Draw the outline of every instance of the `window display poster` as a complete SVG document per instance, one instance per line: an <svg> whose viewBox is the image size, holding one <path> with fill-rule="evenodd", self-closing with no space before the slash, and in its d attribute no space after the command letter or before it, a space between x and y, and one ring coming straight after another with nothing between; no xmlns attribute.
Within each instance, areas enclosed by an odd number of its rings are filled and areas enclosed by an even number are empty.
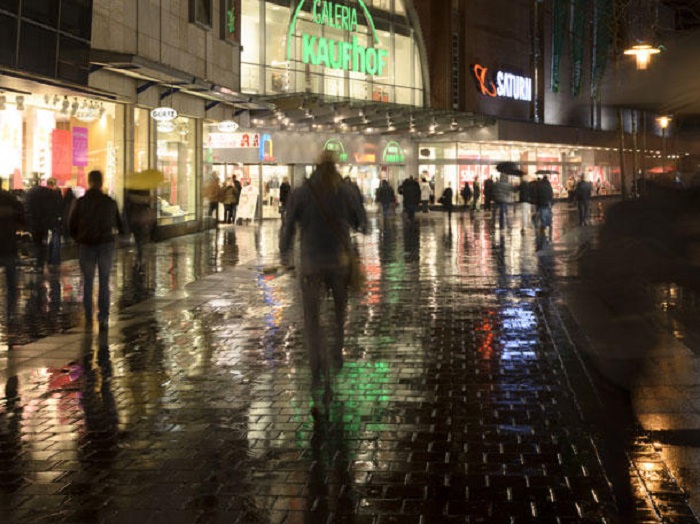
<svg viewBox="0 0 700 524"><path fill-rule="evenodd" d="M88 129L83 127L74 127L72 131L73 137L73 166L80 166L84 167L88 165Z"/></svg>
<svg viewBox="0 0 700 524"><path fill-rule="evenodd" d="M236 217L245 220L254 220L255 216L259 193L257 189L254 185L250 184L243 187L240 194Z"/></svg>
<svg viewBox="0 0 700 524"><path fill-rule="evenodd" d="M52 156L52 168L51 172L53 177L57 179L57 181L65 183L70 181L72 177L72 141L71 132L67 130L54 129L51 134Z"/></svg>

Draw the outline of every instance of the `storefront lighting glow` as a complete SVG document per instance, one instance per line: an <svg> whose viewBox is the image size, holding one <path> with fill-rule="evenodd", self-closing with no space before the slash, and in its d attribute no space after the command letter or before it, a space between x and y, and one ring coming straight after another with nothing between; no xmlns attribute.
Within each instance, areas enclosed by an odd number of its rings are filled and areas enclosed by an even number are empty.
<svg viewBox="0 0 700 524"><path fill-rule="evenodd" d="M650 61L652 55L660 53L660 49L655 48L648 44L639 44L641 45L636 45L631 48L624 51L625 56L626 55L634 56L636 61L636 68L639 70L646 70Z"/></svg>
<svg viewBox="0 0 700 524"><path fill-rule="evenodd" d="M388 65L388 51L384 49L379 49L379 41L373 19L363 0L357 0L364 13L364 17L373 36L374 47L365 47L361 45L358 37L353 35L351 42L302 33L302 62L306 64L321 65L331 69L337 69L365 74L382 76ZM313 0L312 19L315 24L353 33L358 33L358 17L356 8L324 0ZM301 0L297 6L289 27L287 57L288 62L292 60L292 51L297 19L306 0Z"/></svg>

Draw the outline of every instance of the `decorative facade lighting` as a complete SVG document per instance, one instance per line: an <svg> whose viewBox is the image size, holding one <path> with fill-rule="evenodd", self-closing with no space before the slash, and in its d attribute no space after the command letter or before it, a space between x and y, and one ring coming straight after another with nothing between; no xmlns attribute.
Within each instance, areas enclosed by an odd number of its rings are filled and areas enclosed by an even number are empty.
<svg viewBox="0 0 700 524"><path fill-rule="evenodd" d="M636 61L636 68L639 70L646 70L650 61L652 55L660 53L660 50L648 44L638 44L640 45L635 45L630 48L625 50L623 54L627 55L634 56Z"/></svg>

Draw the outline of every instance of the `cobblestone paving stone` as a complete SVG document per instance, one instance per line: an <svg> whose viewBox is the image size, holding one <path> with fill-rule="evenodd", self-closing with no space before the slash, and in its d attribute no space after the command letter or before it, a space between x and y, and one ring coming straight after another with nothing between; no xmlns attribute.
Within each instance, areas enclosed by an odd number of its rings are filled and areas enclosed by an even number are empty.
<svg viewBox="0 0 700 524"><path fill-rule="evenodd" d="M398 220L359 240L367 272L367 291L350 303L344 368L333 379L332 398L324 400L312 391L304 345L298 285L294 272L275 271L276 228L268 223L260 229L243 228L232 241L229 231L175 244L170 266L162 245L142 284L136 285L122 260L115 269L115 317L108 333L87 333L73 320L60 333L5 351L5 393L0 406L0 522L131 523L286 523L617 522L620 518L600 453L601 431L588 417L574 377L576 359L564 342L566 326L552 305L555 281L571 271L551 249L537 252L533 233L491 231L488 220L454 220L449 228L441 216L430 215L416 230L406 229ZM638 477L628 471L640 522L659 521ZM667 490L657 489L657 505L680 495L670 482ZM61 273L75 287L75 274L66 263ZM691 522L680 512L667 522ZM642 443L629 453L648 453ZM324 415L311 417L314 405Z"/></svg>

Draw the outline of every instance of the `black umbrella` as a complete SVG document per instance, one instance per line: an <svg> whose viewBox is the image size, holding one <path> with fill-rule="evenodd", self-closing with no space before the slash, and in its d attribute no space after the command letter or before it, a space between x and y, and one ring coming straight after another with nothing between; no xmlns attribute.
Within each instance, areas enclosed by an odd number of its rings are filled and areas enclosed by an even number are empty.
<svg viewBox="0 0 700 524"><path fill-rule="evenodd" d="M518 168L517 164L513 162L508 161L506 162L501 162L496 165L496 168L498 172L510 175L522 176L523 172Z"/></svg>
<svg viewBox="0 0 700 524"><path fill-rule="evenodd" d="M559 172L555 170L538 170L534 173L537 175L542 175L559 174Z"/></svg>

